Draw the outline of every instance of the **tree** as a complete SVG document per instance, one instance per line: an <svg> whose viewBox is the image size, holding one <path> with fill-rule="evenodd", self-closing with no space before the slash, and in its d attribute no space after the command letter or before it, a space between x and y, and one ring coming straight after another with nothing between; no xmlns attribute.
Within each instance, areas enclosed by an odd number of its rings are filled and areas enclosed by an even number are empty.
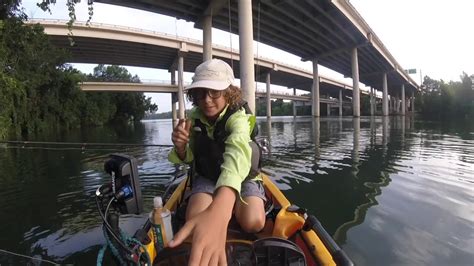
<svg viewBox="0 0 474 266"><path fill-rule="evenodd" d="M41 131L120 122L132 120L137 121L144 117L145 112L153 112L158 108L141 93L125 93L121 94L99 93L94 94L81 92L77 83L85 79L85 75L65 63L68 57L67 53L52 46L41 25L27 25L22 22L26 17L18 7L19 1L8 0L0 5L0 71L0 138L6 138L9 133L24 137ZM132 76L123 68L115 66L108 67L100 66L95 71L96 76L92 75L95 79L135 82L140 81L137 76Z"/></svg>
<svg viewBox="0 0 474 266"><path fill-rule="evenodd" d="M155 112L157 109L157 105L151 103L151 97L146 98L142 92L123 92L121 93L102 93L101 97L108 97L108 103L101 102L101 106L108 106L106 109L110 111L112 115L112 121L116 122L125 121L133 121L138 122L143 118L146 112ZM137 83L141 81L138 76L132 76L126 68L114 65L105 67L103 64L100 64L94 68L93 73L86 78L91 81L125 82ZM87 95L92 98L94 93L88 93ZM111 102L114 106L110 106Z"/></svg>
<svg viewBox="0 0 474 266"><path fill-rule="evenodd" d="M465 73L460 76L461 81L451 81L447 84L442 80L434 80L427 76L424 77L423 85L419 97L417 97L417 106L419 106L420 113L424 116L430 118L445 119L450 118L465 119L474 118L474 91L472 88L472 78Z"/></svg>

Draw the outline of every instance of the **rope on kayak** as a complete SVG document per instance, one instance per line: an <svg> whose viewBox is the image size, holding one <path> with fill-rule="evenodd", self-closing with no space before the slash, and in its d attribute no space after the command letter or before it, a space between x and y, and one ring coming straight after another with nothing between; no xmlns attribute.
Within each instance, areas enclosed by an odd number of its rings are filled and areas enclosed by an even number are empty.
<svg viewBox="0 0 474 266"><path fill-rule="evenodd" d="M37 258L30 256L25 255L13 252L2 249L0 249L0 252L6 253L12 255L13 255L30 259L35 260L42 262L51 263L49 264L56 265L61 265L57 263L49 260L38 258Z"/></svg>
<svg viewBox="0 0 474 266"><path fill-rule="evenodd" d="M99 251L97 258L96 264L97 266L101 266L102 264L103 259L105 252L107 248L107 246L108 245L104 244Z"/></svg>
<svg viewBox="0 0 474 266"><path fill-rule="evenodd" d="M96 264L98 266L102 266L103 258L108 247L114 256L119 261L119 265L127 265L120 253L118 249L113 243L108 236L107 231L103 225L103 231L106 242L99 251ZM147 250L141 242L134 238L127 235L120 229L120 234L122 239L127 245L134 244L138 245L143 251L139 255L139 257L136 265L140 265L140 257L145 253L145 258L147 262L147 265L151 265L151 259L149 255Z"/></svg>
<svg viewBox="0 0 474 266"><path fill-rule="evenodd" d="M118 249L115 246L110 239L105 228L103 227L104 238L106 239L106 242L103 246L99 252L97 259L97 266L101 266L104 254L108 247L111 250L112 254L116 257L119 262L120 265L126 265L119 253ZM103 253L102 251L103 249Z"/></svg>

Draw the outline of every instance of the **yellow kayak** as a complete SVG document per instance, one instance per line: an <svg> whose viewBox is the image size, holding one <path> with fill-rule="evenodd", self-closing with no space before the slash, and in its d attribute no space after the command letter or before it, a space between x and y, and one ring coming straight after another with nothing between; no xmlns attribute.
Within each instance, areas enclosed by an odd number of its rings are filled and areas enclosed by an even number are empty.
<svg viewBox="0 0 474 266"><path fill-rule="evenodd" d="M354 265L348 257L338 246L314 216L306 214L306 210L291 204L279 189L267 176L263 174L263 182L267 199L266 208L266 223L264 229L256 234L251 234L241 231L235 221L231 220L228 230L226 250L229 265ZM180 247L172 249L168 248L156 251L153 240L145 246L153 265L184 265L189 257L191 244L186 242ZM186 177L176 188L166 201L165 207L173 212L173 225L175 233L184 223L185 204L183 200L184 192L191 188ZM148 239L154 239L152 230L148 230Z"/></svg>

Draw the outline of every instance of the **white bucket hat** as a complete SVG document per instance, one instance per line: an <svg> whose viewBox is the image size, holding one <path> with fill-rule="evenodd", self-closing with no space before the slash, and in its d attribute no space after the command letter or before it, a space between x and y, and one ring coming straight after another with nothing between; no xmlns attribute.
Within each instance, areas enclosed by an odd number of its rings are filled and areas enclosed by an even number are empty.
<svg viewBox="0 0 474 266"><path fill-rule="evenodd" d="M206 88L214 90L223 90L227 89L230 85L234 83L234 74L232 69L227 63L222 60L218 59L212 59L206 61L202 63L196 68L195 73L192 79L192 84L186 87L185 90L188 90L194 88Z"/></svg>

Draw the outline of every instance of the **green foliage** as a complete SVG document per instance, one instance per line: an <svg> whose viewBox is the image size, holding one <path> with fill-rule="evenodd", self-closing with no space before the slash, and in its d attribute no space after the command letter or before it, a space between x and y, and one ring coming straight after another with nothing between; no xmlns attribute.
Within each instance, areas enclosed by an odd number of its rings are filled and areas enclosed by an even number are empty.
<svg viewBox="0 0 474 266"><path fill-rule="evenodd" d="M293 114L293 104L290 100L290 102L286 102L281 99L276 99L278 100L271 100L271 108L272 108L271 112L272 116L292 116ZM257 116L266 116L267 114L267 106L266 99L261 100L263 101L258 102L256 109ZM298 115L311 115L311 106L299 106L298 108L297 106L297 111Z"/></svg>
<svg viewBox="0 0 474 266"><path fill-rule="evenodd" d="M104 93L100 94L101 99L107 102L101 102L99 106L93 108L100 108L105 110L104 116L109 116L114 122L127 121L132 121L137 122L141 120L147 112L151 113L157 111L157 105L151 103L151 97L146 98L142 92L120 92L118 93ZM126 68L114 65L105 67L104 65L99 65L93 69L93 74L87 76L88 81L120 82L128 82L137 83L141 81L138 76L132 76ZM87 97L96 97L94 92L87 93Z"/></svg>
<svg viewBox="0 0 474 266"><path fill-rule="evenodd" d="M61 82L65 54L51 46L46 35L44 35L42 27L38 25L30 26L24 24L20 18L12 17L4 20L0 32L0 79L1 87L0 96L2 103L0 111L0 126L2 130L0 137L5 137L7 131L13 126L16 133L28 133L45 127L50 115L50 111L54 111L54 105L50 107L44 104L58 93L59 88L53 86L54 81Z"/></svg>
<svg viewBox="0 0 474 266"><path fill-rule="evenodd" d="M75 44L73 37L73 33L72 28L76 20L75 5L81 1L82 0L67 0L66 5L68 9L69 21L67 22L68 30L69 30L68 34L68 38L71 46ZM41 2L38 2L37 5L40 8L44 11L47 11L51 13L50 7L51 5L56 3L56 0L41 0ZM93 15L93 1L88 1L88 14L89 16L86 25L89 25ZM18 0L9 0L12 1L20 1Z"/></svg>
<svg viewBox="0 0 474 266"><path fill-rule="evenodd" d="M26 15L21 11L20 6L21 0L2 0L0 3L0 22L6 19L14 17L21 17L21 19L25 19Z"/></svg>
<svg viewBox="0 0 474 266"><path fill-rule="evenodd" d="M474 89L473 85L474 75L469 76L464 72L460 77L461 81L445 83L443 80L434 80L427 76L424 79L422 89L416 99L416 105L418 110L424 117L440 119L456 118L463 119L474 119Z"/></svg>
<svg viewBox="0 0 474 266"><path fill-rule="evenodd" d="M108 123L121 123L131 121L138 121L148 112L156 111L157 106L151 103L151 98L147 98L141 93L85 93L80 90L78 83L86 78L85 75L65 64L67 54L51 45L41 26L37 25L30 26L23 23L22 18L13 16L3 20L0 26L0 139L4 139L10 134L26 136L35 133L66 128L76 128L81 126L100 125ZM96 80L113 81L139 82L139 78L128 73L125 68L114 66L105 67L100 64L89 78Z"/></svg>

